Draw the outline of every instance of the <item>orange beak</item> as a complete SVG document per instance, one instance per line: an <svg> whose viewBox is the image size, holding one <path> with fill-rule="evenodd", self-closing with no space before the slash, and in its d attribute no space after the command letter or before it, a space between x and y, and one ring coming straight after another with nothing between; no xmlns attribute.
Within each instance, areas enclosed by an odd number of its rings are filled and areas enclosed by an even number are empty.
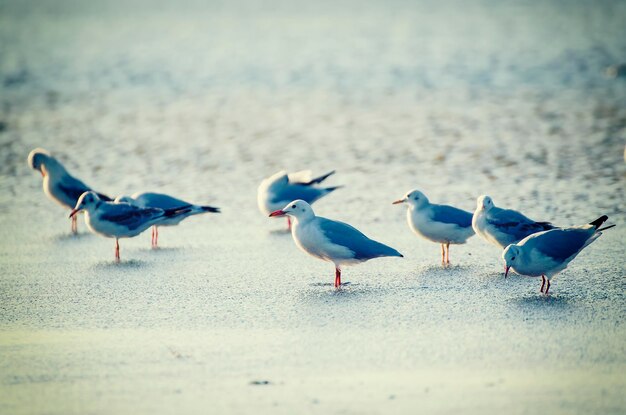
<svg viewBox="0 0 626 415"><path fill-rule="evenodd" d="M273 211L275 212L270 213L269 217L275 217L284 216L286 213L282 210L278 209L280 210Z"/></svg>
<svg viewBox="0 0 626 415"><path fill-rule="evenodd" d="M395 205L396 204L400 204L405 202L405 199L401 199L397 200L391 203Z"/></svg>
<svg viewBox="0 0 626 415"><path fill-rule="evenodd" d="M69 217L70 218L71 218L77 214L80 210L81 209L73 209L70 214Z"/></svg>
<svg viewBox="0 0 626 415"><path fill-rule="evenodd" d="M507 278L509 272L510 266L506 266L505 264L505 273L504 277Z"/></svg>

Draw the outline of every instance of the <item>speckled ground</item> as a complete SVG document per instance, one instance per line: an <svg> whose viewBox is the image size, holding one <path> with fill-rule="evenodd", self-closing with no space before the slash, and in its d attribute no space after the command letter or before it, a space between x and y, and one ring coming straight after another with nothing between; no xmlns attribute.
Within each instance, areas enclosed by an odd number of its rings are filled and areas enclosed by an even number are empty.
<svg viewBox="0 0 626 415"><path fill-rule="evenodd" d="M516 1L341 3L188 2L174 5L137 2L52 2L0 1L0 275L0 414L215 413L554 413L625 413L626 361L626 218L624 146L626 142L626 81L605 77L604 69L626 55L623 2L552 2L531 6ZM489 193L497 205L517 208L534 218L565 225L583 224L606 213L617 226L589 247L555 281L548 299L539 293L540 281L516 276L503 280L498 250L473 237L467 245L451 248L452 267L439 267L439 247L409 233L403 208L390 203L416 186L434 201L473 210L476 196ZM43 197L40 177L25 165L28 152L37 145L51 150L77 175L102 192L113 195L151 189L222 207L223 214L192 218L177 228L161 229L159 250L149 250L149 234L122 241L122 264L113 263L113 242L87 233L81 220L79 237L70 236L67 212ZM256 209L256 187L262 178L281 169L338 170L330 182L346 186L315 205L318 214L346 221L404 253L405 259L381 259L344 270L347 287L334 291L332 267L298 252L282 221L266 219Z"/></svg>

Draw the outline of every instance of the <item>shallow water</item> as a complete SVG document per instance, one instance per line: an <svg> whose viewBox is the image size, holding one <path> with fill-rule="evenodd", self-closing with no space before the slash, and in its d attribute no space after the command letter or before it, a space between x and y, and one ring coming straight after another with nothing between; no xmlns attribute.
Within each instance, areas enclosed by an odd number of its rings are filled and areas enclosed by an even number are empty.
<svg viewBox="0 0 626 415"><path fill-rule="evenodd" d="M430 413L623 413L626 361L625 198L626 81L606 78L604 69L626 55L624 2L554 1L532 6L517 1L344 3L188 2L181 5L112 1L97 5L68 1L58 2L0 1L0 227L4 236L0 244L0 413L206 413L412 413L418 408ZM515 276L503 280L498 250L473 237L467 245L451 247L451 268L439 267L439 247L412 235L406 226L404 209L389 203L417 186L434 201L472 210L478 194L491 194L496 205L516 207L534 218L565 225L586 223L606 213L617 226L591 245L554 281L550 298L539 294L540 280ZM122 264L113 263L113 241L84 233L71 238L66 212L43 197L40 178L25 165L27 153L37 145L53 151L72 172L100 191L113 195L151 189L222 207L223 213L193 218L177 227L160 230L161 249L151 251L147 234L121 242ZM405 259L381 259L344 270L345 287L333 290L333 267L299 253L281 221L264 218L255 207L258 181L281 169L338 170L329 182L346 186L314 205L318 214L343 220L403 252Z"/></svg>

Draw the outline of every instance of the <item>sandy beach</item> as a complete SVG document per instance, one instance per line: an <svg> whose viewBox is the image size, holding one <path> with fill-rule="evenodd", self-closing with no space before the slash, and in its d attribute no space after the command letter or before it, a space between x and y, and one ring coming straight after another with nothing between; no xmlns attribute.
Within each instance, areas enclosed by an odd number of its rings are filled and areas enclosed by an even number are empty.
<svg viewBox="0 0 626 415"><path fill-rule="evenodd" d="M0 0L0 343L0 414L202 414L376 414L399 413L620 414L626 412L626 162L626 78L607 78L605 70L626 57L625 2L550 1L532 5L517 1L427 2L207 2L57 2ZM532 218L566 226L585 224L606 213L616 226L583 251L553 283L550 297L539 293L540 280L516 275L503 279L501 252L474 235L466 245L451 247L451 267L440 266L438 245L416 237L407 227L405 208L390 204L411 189L420 188L431 200L474 211L477 196L488 193L497 205L518 209ZM114 241L89 233L81 217L78 237L70 234L69 212L44 197L40 175L28 167L26 157L35 146L51 150L74 175L110 196L153 190L222 208L222 213L199 216L160 231L159 250L150 249L149 232L121 242L122 263L113 262ZM403 253L405 258L383 258L343 270L346 287L333 289L334 267L298 251L282 220L265 218L255 206L258 182L279 170L338 171L327 183L345 186L313 205L319 215L347 222Z"/></svg>

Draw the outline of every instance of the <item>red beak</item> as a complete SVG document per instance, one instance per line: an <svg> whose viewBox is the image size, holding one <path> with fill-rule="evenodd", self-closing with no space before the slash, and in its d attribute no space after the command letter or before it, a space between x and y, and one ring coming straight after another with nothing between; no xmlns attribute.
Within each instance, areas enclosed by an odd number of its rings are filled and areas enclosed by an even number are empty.
<svg viewBox="0 0 626 415"><path fill-rule="evenodd" d="M280 210L273 211L275 212L270 213L269 217L275 217L284 216L286 213L282 210L278 209Z"/></svg>
<svg viewBox="0 0 626 415"><path fill-rule="evenodd" d="M73 209L70 214L69 217L70 218L71 218L77 214L80 210L81 209Z"/></svg>
<svg viewBox="0 0 626 415"><path fill-rule="evenodd" d="M507 278L510 267L511 266L506 266L505 264L505 273L504 277Z"/></svg>

